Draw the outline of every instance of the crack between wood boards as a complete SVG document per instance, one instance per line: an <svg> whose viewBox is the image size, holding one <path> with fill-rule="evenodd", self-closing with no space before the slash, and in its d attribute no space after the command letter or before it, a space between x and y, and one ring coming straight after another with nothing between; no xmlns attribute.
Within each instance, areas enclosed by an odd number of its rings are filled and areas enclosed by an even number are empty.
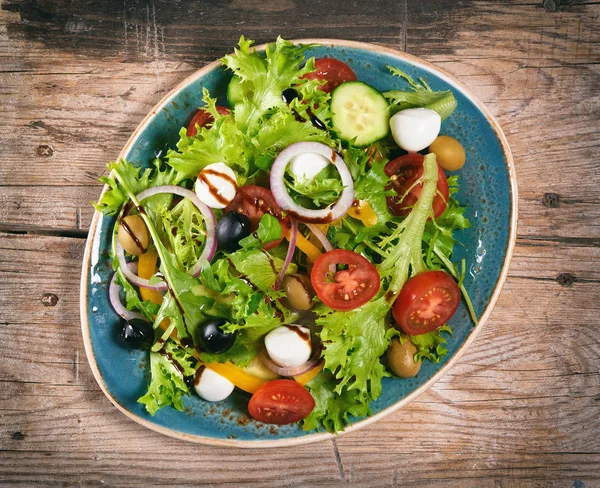
<svg viewBox="0 0 600 488"><path fill-rule="evenodd" d="M345 486L346 483L346 479L345 472L341 456L335 439L331 439L334 457L339 471L340 479Z"/></svg>
<svg viewBox="0 0 600 488"><path fill-rule="evenodd" d="M401 23L401 49L406 52L407 50L407 41L408 19L408 0L402 0L400 8L402 20Z"/></svg>
<svg viewBox="0 0 600 488"><path fill-rule="evenodd" d="M528 276L516 275L509 273L509 278L516 279L520 279L536 281L547 282L556 282L556 277L542 277ZM600 283L600 279L594 279L576 278L573 283Z"/></svg>
<svg viewBox="0 0 600 488"><path fill-rule="evenodd" d="M86 239L88 235L89 229L83 228L71 228L49 227L24 224L14 224L0 223L0 232L3 233L15 235L27 235L50 236Z"/></svg>
<svg viewBox="0 0 600 488"><path fill-rule="evenodd" d="M536 236L517 235L517 245L528 245L537 246L542 244L529 243L525 241L541 242L545 241L570 245L574 247L600 247L600 238L577 237L555 236L534 235Z"/></svg>

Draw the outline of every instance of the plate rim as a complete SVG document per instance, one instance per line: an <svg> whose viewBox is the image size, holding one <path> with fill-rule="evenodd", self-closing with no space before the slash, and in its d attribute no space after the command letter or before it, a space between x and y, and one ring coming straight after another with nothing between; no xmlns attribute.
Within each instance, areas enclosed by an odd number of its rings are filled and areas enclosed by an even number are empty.
<svg viewBox="0 0 600 488"><path fill-rule="evenodd" d="M485 105L466 85L444 70L423 59L402 51L372 43L337 39L315 38L290 39L295 44L314 44L353 48L386 54L408 62L434 74L453 86L458 87L486 118L492 127L502 147L509 177L509 185L511 194L510 205L509 235L502 267L491 296L476 326L451 358L428 380L409 394L376 414L349 425L342 432L335 434L324 432L305 435L299 437L268 440L251 440L225 439L202 436L174 430L156 424L132 412L119 403L108 390L98 367L91 341L87 310L88 300L88 283L93 244L99 227L99 221L103 215L96 210L91 221L83 257L80 287L80 315L83 341L87 359L95 379L103 392L112 404L130 419L149 429L171 437L196 443L220 447L261 448L284 447L311 443L334 438L363 428L387 416L413 401L430 388L456 364L487 322L504 286L512 260L515 246L518 221L518 192L516 174L513 157L505 135L496 119ZM217 59L189 75L166 94L150 111L137 126L116 159L122 159L136 140L142 130L170 100L180 90L223 64ZM266 44L255 46L258 51L265 50ZM108 187L105 183L101 195L107 191Z"/></svg>

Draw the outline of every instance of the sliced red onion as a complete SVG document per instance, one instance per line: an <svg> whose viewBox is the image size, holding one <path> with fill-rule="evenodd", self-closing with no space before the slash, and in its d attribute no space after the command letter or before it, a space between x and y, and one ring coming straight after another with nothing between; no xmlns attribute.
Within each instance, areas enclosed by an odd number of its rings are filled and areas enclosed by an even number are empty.
<svg viewBox="0 0 600 488"><path fill-rule="evenodd" d="M268 369L277 374L284 377L291 377L306 373L318 365L320 361L320 348L313 348L313 353L308 361L299 366L293 367L284 367L280 366L270 359L270 358L264 348L258 356L261 361Z"/></svg>
<svg viewBox="0 0 600 488"><path fill-rule="evenodd" d="M328 223L345 215L352 204L354 199L354 183L351 175L342 157L332 149L323 144L315 142L299 142L289 146L278 155L271 169L270 182L271 190L276 201L282 210L304 222L317 223ZM317 210L305 208L295 203L289 194L285 185L284 178L286 168L294 157L307 152L319 154L331 161L336 167L340 175L343 187L342 194L336 203L329 207Z"/></svg>
<svg viewBox="0 0 600 488"><path fill-rule="evenodd" d="M285 260L276 281L274 285L274 289L277 290L281 287L282 282L286 272L292 260L293 256L296 246L297 235L298 231L297 222L295 218L290 216L290 224L291 224L288 249Z"/></svg>
<svg viewBox="0 0 600 488"><path fill-rule="evenodd" d="M150 284L148 280L141 278L130 269L126 260L123 249L117 238L116 243L116 247L117 257L119 261L120 267L126 279L136 286L162 291L168 290L168 285L164 281L153 284Z"/></svg>
<svg viewBox="0 0 600 488"><path fill-rule="evenodd" d="M324 248L326 252L333 250L333 246L327 238L325 234L321 231L317 225L308 223L306 225L315 236L320 241Z"/></svg>
<svg viewBox="0 0 600 488"><path fill-rule="evenodd" d="M117 273L115 272L112 277L109 288L109 296L110 302L113 308L117 314L127 321L138 319L147 320L141 313L127 310L123 305L120 299L119 294L119 287L116 283L116 279Z"/></svg>
<svg viewBox="0 0 600 488"><path fill-rule="evenodd" d="M136 197L140 202L144 199L157 194L170 193L189 199L198 209L202 214L205 220L207 233L205 245L203 251L198 260L189 271L193 276L197 276L201 273L202 263L204 259L211 261L217 249L216 230L216 220L213 212L208 206L201 202L195 193L184 188L174 185L165 185L150 188L139 193Z"/></svg>

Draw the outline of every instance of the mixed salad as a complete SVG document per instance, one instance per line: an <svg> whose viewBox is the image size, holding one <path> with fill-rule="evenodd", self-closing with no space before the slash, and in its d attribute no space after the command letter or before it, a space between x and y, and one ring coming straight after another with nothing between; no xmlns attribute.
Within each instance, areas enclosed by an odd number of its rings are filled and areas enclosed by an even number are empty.
<svg viewBox="0 0 600 488"><path fill-rule="evenodd" d="M465 162L465 151L457 140L440 134L441 124L457 107L452 91L434 91L426 84L389 65L399 85L384 93L358 80L351 67L334 58L305 59L306 47L279 38L259 54L243 36L234 52L220 60L232 75L227 90L228 107L220 106L205 88L201 108L180 132L177 145L145 169L123 160L107 165L111 175L100 179L109 186L94 207L105 214L117 217L112 240L115 272L109 290L111 303L121 317L120 338L127 346L149 350L151 380L146 394L139 399L151 415L167 405L183 411L185 396L195 393L208 402L223 401L236 388L250 394L248 413L259 422L286 424L301 421L304 429L343 430L349 419L370 414L369 404L381 394L383 376L414 377L424 361L438 361L446 353L444 334L452 333L447 324L463 296L475 323L476 318L462 282L465 266L452 263L453 231L470 226L453 194L458 190L458 178L443 171L457 171Z"/></svg>

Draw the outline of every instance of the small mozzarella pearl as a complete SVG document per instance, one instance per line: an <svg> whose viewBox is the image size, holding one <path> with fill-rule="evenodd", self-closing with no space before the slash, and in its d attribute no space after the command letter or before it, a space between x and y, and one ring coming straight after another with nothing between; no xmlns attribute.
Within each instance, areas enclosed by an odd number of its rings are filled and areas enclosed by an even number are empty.
<svg viewBox="0 0 600 488"><path fill-rule="evenodd" d="M201 366L203 370L196 379L194 383L195 390L199 396L205 400L213 402L224 400L231 394L234 388L234 384L219 374L204 366Z"/></svg>
<svg viewBox="0 0 600 488"><path fill-rule="evenodd" d="M226 207L232 201L235 196L237 191L236 176L232 169L221 162L207 165L199 174L195 186L195 191L199 199L209 207L221 209Z"/></svg>
<svg viewBox="0 0 600 488"><path fill-rule="evenodd" d="M289 168L294 177L299 180L307 180L310 182L314 181L316 175L331 163L330 160L320 154L309 152L299 154L299 155L291 160Z"/></svg>
<svg viewBox="0 0 600 488"><path fill-rule="evenodd" d="M407 151L415 152L426 148L434 141L440 132L441 124L441 118L439 114L432 110L423 108L401 110L390 119L390 126L392 135L398 146Z"/></svg>
<svg viewBox="0 0 600 488"><path fill-rule="evenodd" d="M294 325L288 326L281 326L268 333L265 337L265 347L270 358L276 363L283 367L294 367L299 366L307 362L311 355L312 351L310 336L310 330L306 327Z"/></svg>

